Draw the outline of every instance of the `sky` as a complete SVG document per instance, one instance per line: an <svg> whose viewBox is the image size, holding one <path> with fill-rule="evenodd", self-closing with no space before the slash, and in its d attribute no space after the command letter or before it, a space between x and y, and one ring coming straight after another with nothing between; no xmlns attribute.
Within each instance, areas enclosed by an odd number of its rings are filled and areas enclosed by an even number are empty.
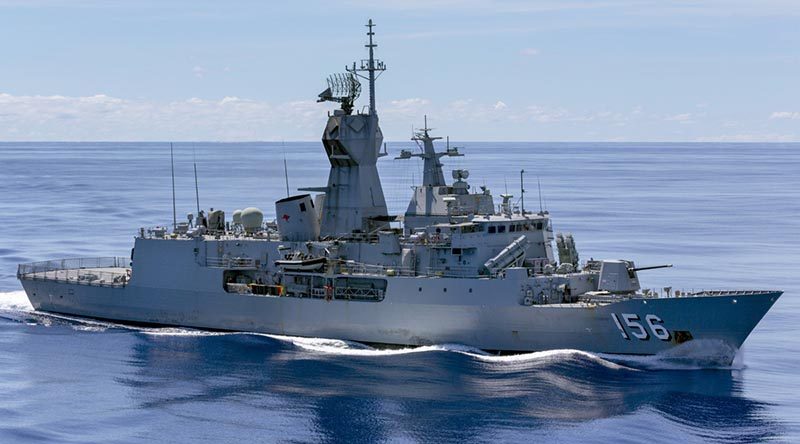
<svg viewBox="0 0 800 444"><path fill-rule="evenodd" d="M384 0L297 1L45 0L0 0L0 141L319 141L331 103L315 103L329 73L342 72L345 65L366 57L366 20L376 22L377 56L389 67L377 82L377 108L386 141L406 141L425 115L438 134L465 141L638 141L800 142L800 0L655 1L635 0ZM358 107L368 102L365 85Z"/></svg>

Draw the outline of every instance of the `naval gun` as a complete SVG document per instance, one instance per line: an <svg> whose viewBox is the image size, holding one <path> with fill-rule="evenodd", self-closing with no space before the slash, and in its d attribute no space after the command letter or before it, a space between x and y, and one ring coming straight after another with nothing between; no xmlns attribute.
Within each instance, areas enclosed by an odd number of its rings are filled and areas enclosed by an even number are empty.
<svg viewBox="0 0 800 444"><path fill-rule="evenodd" d="M637 291L641 288L639 282L637 272L654 269L669 268L673 266L670 264L640 267L636 267L632 261L624 260L603 260L601 261L590 261L587 265L587 269L595 269L599 266L599 277L598 290L603 291L608 291L612 293L631 293Z"/></svg>
<svg viewBox="0 0 800 444"><path fill-rule="evenodd" d="M650 266L642 267L630 268L629 270L632 272L636 272L640 271L656 269L667 268L671 268L674 266L671 264L665 264L663 265Z"/></svg>

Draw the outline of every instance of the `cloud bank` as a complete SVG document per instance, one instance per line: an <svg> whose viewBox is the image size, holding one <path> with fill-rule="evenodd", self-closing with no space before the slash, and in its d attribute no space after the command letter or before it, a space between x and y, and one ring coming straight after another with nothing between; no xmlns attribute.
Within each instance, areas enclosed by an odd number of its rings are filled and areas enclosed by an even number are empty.
<svg viewBox="0 0 800 444"><path fill-rule="evenodd" d="M179 101L161 102L139 99L124 99L101 94L81 97L0 94L0 141L243 141L318 140L326 114L334 105L305 100L272 103L229 96L218 99L191 98ZM557 105L521 104L506 100L480 101L468 98L438 103L425 98L413 97L378 102L382 128L387 140L406 140L410 135L410 126L422 126L424 114L438 129L462 128L463 133L452 135L460 140L510 141L514 140L609 141L791 141L800 139L795 132L779 131L781 126L800 118L799 112L774 112L761 122L773 122L777 127L742 128L728 122L714 124L707 112L665 114L650 112L640 105L626 110L576 110ZM737 133L708 133L716 128Z"/></svg>

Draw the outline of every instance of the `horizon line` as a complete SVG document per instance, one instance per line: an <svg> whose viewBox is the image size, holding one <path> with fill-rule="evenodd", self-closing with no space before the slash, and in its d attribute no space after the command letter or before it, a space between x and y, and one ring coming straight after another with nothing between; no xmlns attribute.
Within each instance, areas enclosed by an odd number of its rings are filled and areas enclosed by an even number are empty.
<svg viewBox="0 0 800 444"><path fill-rule="evenodd" d="M630 144L634 143L645 144L683 143L694 144L800 144L800 139L796 140L780 141L769 140L759 141L720 141L676 140L657 141L637 140L626 141L616 140L596 140L592 141L580 140L462 140L451 141L451 143L579 143L583 144L604 143ZM71 144L84 143L138 143L147 144L192 143L241 144L264 143L268 144L285 143L321 143L320 139L308 140L238 140L234 141L216 140L168 140L163 140L0 140L0 144L27 143L67 143ZM410 139L399 141L384 141L384 143L404 143L412 141Z"/></svg>

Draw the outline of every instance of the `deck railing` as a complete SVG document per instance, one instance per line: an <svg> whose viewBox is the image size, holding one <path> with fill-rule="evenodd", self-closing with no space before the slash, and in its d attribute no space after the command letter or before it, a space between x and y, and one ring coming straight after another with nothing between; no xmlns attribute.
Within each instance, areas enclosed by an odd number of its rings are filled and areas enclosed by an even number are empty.
<svg viewBox="0 0 800 444"><path fill-rule="evenodd" d="M476 278L483 277L477 271L476 267L462 266L435 266L426 268L426 275L433 277L446 277L469 278Z"/></svg>
<svg viewBox="0 0 800 444"><path fill-rule="evenodd" d="M23 275L33 273L45 272L59 270L67 270L93 268L129 268L130 260L126 257L96 257L92 258L71 258L36 262L18 265L18 275Z"/></svg>
<svg viewBox="0 0 800 444"><path fill-rule="evenodd" d="M109 286L117 287L126 285L130 276L129 259L125 257L99 257L95 258L74 258L44 261L18 265L17 275L18 279L37 280L48 280L66 282L84 285Z"/></svg>
<svg viewBox="0 0 800 444"><path fill-rule="evenodd" d="M344 261L339 263L339 270L342 274L363 275L394 276L415 276L416 274L414 270L410 268L387 266L363 263L351 261Z"/></svg>
<svg viewBox="0 0 800 444"><path fill-rule="evenodd" d="M213 268L238 269L245 270L258 268L256 260L252 258L240 257L210 257L206 259L206 266Z"/></svg>

